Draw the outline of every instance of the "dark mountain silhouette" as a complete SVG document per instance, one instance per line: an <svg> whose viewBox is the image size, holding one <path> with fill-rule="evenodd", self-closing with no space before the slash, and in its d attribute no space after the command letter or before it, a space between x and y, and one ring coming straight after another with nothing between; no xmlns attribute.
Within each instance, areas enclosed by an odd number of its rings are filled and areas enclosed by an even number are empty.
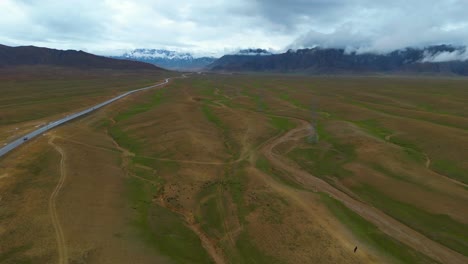
<svg viewBox="0 0 468 264"><path fill-rule="evenodd" d="M359 54L355 52L348 53L343 49L325 49L321 48L303 49L295 51L290 50L284 53L265 56L225 55L207 67L210 70L217 71L276 72L297 72L317 74L332 74L347 73L351 74L370 73L406 73L410 74L419 73L433 73L447 75L463 75L468 76L468 54L465 47L455 47L447 45L441 45L437 46L433 46L422 49L409 48L401 50L397 50L386 54L377 54L369 53Z"/></svg>
<svg viewBox="0 0 468 264"><path fill-rule="evenodd" d="M11 47L3 45L0 45L0 67L18 66L27 65L47 65L68 67L81 68L95 68L118 69L149 69L155 70L162 69L151 64L140 62L107 58L87 53L82 51L70 50L60 50L30 46Z"/></svg>
<svg viewBox="0 0 468 264"><path fill-rule="evenodd" d="M260 48L255 49L249 48L250 49L245 49L239 50L237 54L235 55L249 55L253 56L260 55L258 56L272 55L272 53L264 49L258 49Z"/></svg>

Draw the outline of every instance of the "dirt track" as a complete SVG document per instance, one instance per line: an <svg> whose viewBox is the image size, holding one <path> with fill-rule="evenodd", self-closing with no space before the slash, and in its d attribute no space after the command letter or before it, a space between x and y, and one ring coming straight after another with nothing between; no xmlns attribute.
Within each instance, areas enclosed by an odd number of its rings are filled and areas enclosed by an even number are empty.
<svg viewBox="0 0 468 264"><path fill-rule="evenodd" d="M68 264L68 253L64 235L57 213L56 204L56 200L59 193L61 189L64 184L66 178L66 174L65 163L66 157L64 151L57 145L53 142L55 138L53 135L49 140L48 143L53 146L55 150L59 153L61 157L60 164L60 177L58 182L56 186L49 199L49 210L56 236L57 245L58 253L58 264Z"/></svg>
<svg viewBox="0 0 468 264"><path fill-rule="evenodd" d="M428 238L371 206L354 199L322 180L300 169L274 152L274 148L284 142L300 140L310 132L310 124L302 119L298 127L271 141L264 145L261 151L265 156L273 165L282 170L287 172L307 188L323 192L340 201L350 209L378 227L382 231L390 236L436 260L445 263L468 263L468 258Z"/></svg>

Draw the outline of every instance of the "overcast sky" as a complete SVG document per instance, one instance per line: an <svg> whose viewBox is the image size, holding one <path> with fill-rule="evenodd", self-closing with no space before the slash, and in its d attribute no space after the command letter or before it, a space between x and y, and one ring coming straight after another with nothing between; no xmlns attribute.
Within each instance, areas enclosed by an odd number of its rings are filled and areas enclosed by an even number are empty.
<svg viewBox="0 0 468 264"><path fill-rule="evenodd" d="M280 51L289 48L313 47L317 45L327 47L341 47L354 50L383 52L409 46L423 46L442 43L460 45L468 45L468 0L263 0L136 0L130 1L100 0L0 0L0 43L7 45L33 45L65 49L79 49L99 54L111 54L121 50L137 48L162 48L206 54L220 55L242 48L262 48Z"/></svg>

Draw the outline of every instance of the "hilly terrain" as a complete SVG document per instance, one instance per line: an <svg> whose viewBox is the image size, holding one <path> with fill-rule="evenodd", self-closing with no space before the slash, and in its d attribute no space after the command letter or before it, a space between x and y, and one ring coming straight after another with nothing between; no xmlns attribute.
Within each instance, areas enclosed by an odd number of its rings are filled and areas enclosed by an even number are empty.
<svg viewBox="0 0 468 264"><path fill-rule="evenodd" d="M153 65L147 63L114 59L95 55L81 51L71 50L60 50L30 46L8 47L10 46L0 45L0 68L15 66L34 65L44 65L66 67L70 67L84 69L94 68L128 70L161 70L161 69Z"/></svg>
<svg viewBox="0 0 468 264"><path fill-rule="evenodd" d="M175 70L197 70L201 69L214 62L217 59L213 57L195 57L189 53L184 53L173 51L161 49L136 49L131 51L126 52L121 55L117 56L112 56L111 58L121 59L125 60L138 61L144 62L156 65L163 68Z"/></svg>
<svg viewBox="0 0 468 264"><path fill-rule="evenodd" d="M413 264L468 263L468 183L466 158L468 154L468 81L464 78L442 78L382 76L326 76L239 74L232 75L200 73L173 79L165 86L136 93L38 137L0 159L0 263L57 263L61 264L88 263L168 263L272 263L277 264L316 263L409 263ZM74 68L74 73L53 79L8 75L0 78L0 144L59 118L129 90L158 82L174 73L141 71L94 70L94 75Z"/></svg>
<svg viewBox="0 0 468 264"><path fill-rule="evenodd" d="M409 48L394 51L386 54L364 53L348 52L344 49L326 48L322 48L318 47L314 48L300 49L295 51L291 50L280 54L259 55L253 56L250 54L246 55L241 53L233 55L225 55L206 68L213 71L263 72L294 72L318 74L352 74L371 73L422 74L427 73L445 75L468 75L468 55L466 52L466 47L456 47L448 45L440 45L427 47L423 49Z"/></svg>

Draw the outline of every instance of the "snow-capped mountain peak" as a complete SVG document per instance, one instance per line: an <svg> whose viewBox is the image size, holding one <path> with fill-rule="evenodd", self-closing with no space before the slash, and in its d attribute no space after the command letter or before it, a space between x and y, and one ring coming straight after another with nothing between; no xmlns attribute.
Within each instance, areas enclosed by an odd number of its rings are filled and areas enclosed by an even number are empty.
<svg viewBox="0 0 468 264"><path fill-rule="evenodd" d="M183 53L175 51L160 49L137 49L127 52L122 55L123 57L132 58L148 58L146 59L155 58L159 58L173 60L171 59L186 60L194 60L193 56L189 53Z"/></svg>
<svg viewBox="0 0 468 264"><path fill-rule="evenodd" d="M113 58L130 60L141 61L149 63L165 68L169 69L186 70L194 70L201 69L217 59L213 57L195 57L190 53L161 49L148 49L140 48L134 50L128 51L119 56L112 56Z"/></svg>

